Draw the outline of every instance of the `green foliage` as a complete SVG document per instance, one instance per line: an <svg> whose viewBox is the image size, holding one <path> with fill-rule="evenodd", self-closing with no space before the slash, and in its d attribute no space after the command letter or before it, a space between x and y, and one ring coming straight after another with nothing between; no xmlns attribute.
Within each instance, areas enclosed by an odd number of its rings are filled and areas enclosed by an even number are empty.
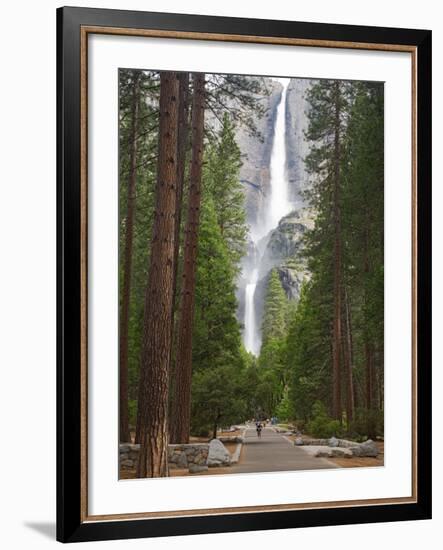
<svg viewBox="0 0 443 550"><path fill-rule="evenodd" d="M119 271L120 299L122 295L123 272L124 262L124 249L126 222L128 182L130 166L130 144L132 86L134 78L138 76L140 85L139 104L139 121L136 133L137 157L136 201L134 227L132 265L132 279L129 315L128 350L129 398L134 400L137 396L141 333L143 321L143 306L149 256L149 246L153 215L153 194L156 177L156 162L158 115L159 73L120 68L119 73L120 100L119 123L119 230ZM149 128L150 132L145 131Z"/></svg>
<svg viewBox="0 0 443 550"><path fill-rule="evenodd" d="M237 302L235 297L234 270L225 242L222 238L212 197L205 190L202 201L196 279L193 345L193 371L232 364L239 361L241 344L240 327L236 317Z"/></svg>
<svg viewBox="0 0 443 550"><path fill-rule="evenodd" d="M292 403L289 397L288 388L285 388L284 393L283 391L283 396L280 402L277 406L275 412L275 416L281 421L288 421L294 417Z"/></svg>
<svg viewBox="0 0 443 550"><path fill-rule="evenodd" d="M209 368L194 373L192 381L192 404L191 427L192 433L211 433L217 427L231 425L245 419L248 415L246 393L247 386L243 369L232 366L219 366L215 369Z"/></svg>
<svg viewBox="0 0 443 550"><path fill-rule="evenodd" d="M308 130L305 135L310 141L309 153L305 160L311 183L305 197L315 219L314 227L306 232L304 253L310 277L304 285L295 311L290 316L286 361L289 385L289 398L292 404L294 416L301 421L308 422L309 429L327 434L335 429L326 414L320 415L312 412L312 403L319 400L326 411L332 411L332 348L334 309L335 240L337 235L341 246L340 277L342 339L340 343L342 412L346 409L348 379L344 363L345 351L349 354L354 385L355 411L354 420L348 428L356 434L381 433L383 429L381 421L383 406L383 305L384 301L383 244L383 171L383 86L379 83L332 81L324 80L314 83L306 95L310 104ZM369 371L373 372L371 405L368 411L366 389ZM334 216L334 206L337 202L340 215L340 224Z"/></svg>
<svg viewBox="0 0 443 550"><path fill-rule="evenodd" d="M290 384L289 397L292 401L295 418L307 421L311 415L312 403L320 399L325 403L329 405L331 379L330 368L330 312L323 300L324 295L321 288L321 284L313 279L302 286L299 301L288 332L286 361Z"/></svg>
<svg viewBox="0 0 443 550"><path fill-rule="evenodd" d="M212 197L214 204L217 205L216 214L221 235L225 242L233 266L238 266L240 259L244 255L248 230L246 222L245 201L243 190L239 178L239 173L242 163L240 150L235 140L235 131L229 115L225 113L222 126L217 140L210 141L206 149L205 161L203 177L203 186Z"/></svg>
<svg viewBox="0 0 443 550"><path fill-rule="evenodd" d="M285 337L286 333L287 315L288 301L282 286L278 273L276 269L272 269L269 278L264 303L264 309L262 325L262 339L264 346L269 341L273 339L280 339Z"/></svg>
<svg viewBox="0 0 443 550"><path fill-rule="evenodd" d="M287 382L286 361L286 337L289 303L280 281L277 270L273 269L270 274L265 295L262 328L262 345L257 364L257 380L255 389L256 409L255 416L269 418L276 415L277 410L283 398Z"/></svg>
<svg viewBox="0 0 443 550"><path fill-rule="evenodd" d="M339 420L334 420L328 416L326 408L322 402L318 401L312 406L312 419L307 424L307 430L313 437L322 438L329 438L333 436L338 437L342 436L342 428Z"/></svg>
<svg viewBox="0 0 443 550"><path fill-rule="evenodd" d="M265 114L262 98L270 93L262 77L255 77L231 74L209 74L206 85L207 95L206 100L207 108L218 121L222 122L227 111L237 126L241 126L247 130L251 135L258 135L256 127L256 120ZM208 127L208 133L212 134L211 129Z"/></svg>
<svg viewBox="0 0 443 550"><path fill-rule="evenodd" d="M213 429L214 425L220 426L242 421L247 415L247 405L249 398L249 385L245 373L250 359L241 346L240 326L236 317L237 302L235 296L234 274L235 270L225 242L221 235L213 200L208 190L203 193L199 239L198 261L196 279L196 295L193 342L192 412L191 429L196 434Z"/></svg>

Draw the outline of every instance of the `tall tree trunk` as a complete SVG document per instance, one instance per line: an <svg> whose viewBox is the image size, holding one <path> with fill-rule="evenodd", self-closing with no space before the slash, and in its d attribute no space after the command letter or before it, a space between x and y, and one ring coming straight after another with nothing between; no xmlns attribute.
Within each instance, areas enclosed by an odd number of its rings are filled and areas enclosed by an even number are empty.
<svg viewBox="0 0 443 550"><path fill-rule="evenodd" d="M178 82L176 72L163 72L160 78L160 113L157 180L155 194L155 205L147 288L145 298L145 308L141 356L138 409L138 427L140 450L137 471L137 477L163 477L168 475L168 414L169 366L171 346L171 329L173 302L174 253L177 165L178 109Z"/></svg>
<svg viewBox="0 0 443 550"><path fill-rule="evenodd" d="M382 342L380 346L377 350L377 355L378 359L377 364L377 369L378 391L378 407L380 411L384 411L384 347Z"/></svg>
<svg viewBox="0 0 443 550"><path fill-rule="evenodd" d="M353 372L352 367L353 363L352 332L350 310L348 293L345 286L344 293L344 316L343 329L343 348L344 352L343 355L346 380L346 412L348 428L354 417L354 393Z"/></svg>
<svg viewBox="0 0 443 550"><path fill-rule="evenodd" d="M172 443L185 443L189 442L191 402L192 354L192 341L195 294L195 280L201 195L201 182L204 128L205 88L205 74L193 73L194 89L192 107L192 155L190 171L190 180L187 219L186 223L182 282L175 375L175 391L173 407Z"/></svg>
<svg viewBox="0 0 443 550"><path fill-rule="evenodd" d="M365 359L366 399L366 408L369 410L373 408L374 381L373 372L373 347L369 333L368 326L368 319L365 318L365 336L364 347ZM367 280L369 276L370 269L369 258L369 232L368 227L369 223L368 218L366 214L365 220L366 226L364 234L364 249L363 253L364 271L364 294L365 312L367 309L367 303L369 299L368 294L368 288Z"/></svg>
<svg viewBox="0 0 443 550"><path fill-rule="evenodd" d="M341 330L341 313L342 307L341 303L342 285L341 277L342 273L341 219L340 204L340 105L340 86L339 82L334 82L334 119L335 117L334 139L333 212L334 234L334 247L333 251L334 257L334 303L333 326L333 340L332 344L333 354L333 364L332 381L333 385L332 412L334 418L341 420L342 413L341 408L341 372L340 368Z"/></svg>
<svg viewBox="0 0 443 550"><path fill-rule="evenodd" d="M130 146L130 165L127 194L127 206L125 234L122 299L120 312L119 343L119 415L120 421L119 438L121 442L131 442L129 426L128 397L128 340L130 305L132 270L133 244L136 191L137 165L137 138L139 111L140 76L138 71L134 71L132 89L131 124L129 148Z"/></svg>
<svg viewBox="0 0 443 550"><path fill-rule="evenodd" d="M221 417L220 410L217 410L217 415L215 418L213 425L213 434L212 439L216 439L217 438L217 434L218 424L220 421Z"/></svg>
<svg viewBox="0 0 443 550"><path fill-rule="evenodd" d="M180 289L177 278L180 246L180 239L181 219L185 174L186 158L188 142L189 128L189 73L178 73L179 87L178 135L177 154L177 195L175 219L174 274L173 303L175 308L177 294ZM175 330L176 324L175 318L171 324L172 336L172 346L170 362L170 389L171 397L170 402L169 429L171 441L175 440L174 429L176 423L175 418L176 412L174 407L175 395L175 355L173 351Z"/></svg>
<svg viewBox="0 0 443 550"><path fill-rule="evenodd" d="M373 408L374 379L373 378L373 351L371 343L368 341L366 341L364 346L365 354L365 362L366 384L366 408L369 410Z"/></svg>
<svg viewBox="0 0 443 550"><path fill-rule="evenodd" d="M175 224L174 273L174 299L177 292L177 277L178 263L180 244L180 232L183 194L185 174L186 155L187 151L189 128L188 113L189 115L189 73L179 73L178 77L179 83L179 101L178 124L177 162L177 197L175 219Z"/></svg>

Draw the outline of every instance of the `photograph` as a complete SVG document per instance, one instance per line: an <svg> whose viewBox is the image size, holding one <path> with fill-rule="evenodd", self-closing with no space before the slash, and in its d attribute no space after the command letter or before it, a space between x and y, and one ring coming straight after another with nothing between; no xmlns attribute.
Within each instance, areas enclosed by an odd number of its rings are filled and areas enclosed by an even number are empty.
<svg viewBox="0 0 443 550"><path fill-rule="evenodd" d="M57 9L57 539L66 542L273 530L431 518L431 319L431 31L407 27L346 24L296 20L74 7Z"/></svg>
<svg viewBox="0 0 443 550"><path fill-rule="evenodd" d="M384 284L384 172L384 81L370 81L173 71L118 68L118 244L119 479L225 475L384 466Z"/></svg>

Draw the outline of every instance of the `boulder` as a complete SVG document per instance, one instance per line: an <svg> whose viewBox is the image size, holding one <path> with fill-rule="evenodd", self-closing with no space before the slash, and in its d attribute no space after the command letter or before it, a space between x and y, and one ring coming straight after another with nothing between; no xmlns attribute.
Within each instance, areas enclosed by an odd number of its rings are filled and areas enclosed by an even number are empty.
<svg viewBox="0 0 443 550"><path fill-rule="evenodd" d="M297 437L294 442L294 445L299 446L303 446L304 444L303 439L301 437Z"/></svg>
<svg viewBox="0 0 443 550"><path fill-rule="evenodd" d="M314 456L317 457L324 458L328 458L332 456L332 450L330 449L320 449L318 450L317 450Z"/></svg>
<svg viewBox="0 0 443 550"><path fill-rule="evenodd" d="M338 447L350 448L355 446L358 444L354 441L352 441L341 439L338 440L339 443Z"/></svg>
<svg viewBox="0 0 443 550"><path fill-rule="evenodd" d="M371 440L367 440L367 441L349 449L353 452L354 456L363 457L378 457L378 449L375 443Z"/></svg>
<svg viewBox="0 0 443 550"><path fill-rule="evenodd" d="M207 461L207 465L211 467L224 466L230 465L231 461L231 456L228 450L226 449L221 441L217 439L211 439L209 446L209 452Z"/></svg>
<svg viewBox="0 0 443 550"><path fill-rule="evenodd" d="M187 457L185 453L181 453L178 458L176 462L178 468L187 468L188 466L188 462Z"/></svg>
<svg viewBox="0 0 443 550"><path fill-rule="evenodd" d="M329 446L329 439L309 439L311 440L306 440L304 441L304 445L321 446Z"/></svg>
<svg viewBox="0 0 443 550"><path fill-rule="evenodd" d="M351 458L354 456L352 451L350 449L346 448L335 447L330 449L330 455L328 455L332 457L345 458Z"/></svg>

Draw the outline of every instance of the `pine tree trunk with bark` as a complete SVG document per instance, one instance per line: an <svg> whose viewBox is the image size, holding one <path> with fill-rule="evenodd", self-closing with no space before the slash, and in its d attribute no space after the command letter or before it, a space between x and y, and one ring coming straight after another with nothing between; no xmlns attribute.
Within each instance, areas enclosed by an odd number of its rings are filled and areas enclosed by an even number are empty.
<svg viewBox="0 0 443 550"><path fill-rule="evenodd" d="M133 244L134 225L136 194L137 164L137 139L140 97L139 99L140 89L139 73L134 71L132 87L131 122L130 139L130 165L127 194L127 208L125 228L123 279L122 299L120 313L119 342L119 417L120 421L119 432L120 442L131 442L129 426L128 395L128 339L131 291Z"/></svg>
<svg viewBox="0 0 443 550"><path fill-rule="evenodd" d="M205 91L205 74L193 73L193 80L194 88L192 106L192 151L187 219L185 228L183 269L179 320L175 372L175 384L171 428L171 443L189 443L190 427L192 363L192 339L194 312L196 263L198 243L198 234L200 214L202 166L203 154Z"/></svg>
<svg viewBox="0 0 443 550"><path fill-rule="evenodd" d="M351 318L348 293L345 287L343 301L344 301L343 324L342 330L343 332L343 354L344 368L346 380L346 416L348 428L353 419L355 406L354 402L354 398L353 365L352 333Z"/></svg>
<svg viewBox="0 0 443 550"><path fill-rule="evenodd" d="M183 196L187 147L188 143L189 127L188 114L189 116L189 73L179 73L178 77L179 83L179 100L178 123L177 163L177 195L175 221L174 268L175 268L174 285L174 299L177 292L177 275L180 244L180 237L181 219Z"/></svg>
<svg viewBox="0 0 443 550"><path fill-rule="evenodd" d="M181 219L186 167L186 158L188 145L189 129L189 73L178 73L179 88L178 129L177 160L177 194L175 222L174 266L175 270L174 277L173 302L175 308L178 293L180 289L178 282L178 270L180 246L180 239ZM170 364L170 409L172 412L169 416L169 429L171 440L174 441L174 413L173 404L175 397L175 360L174 345L176 338L176 330L177 324L176 320L177 314L175 314L171 326L172 336L172 346Z"/></svg>
<svg viewBox="0 0 443 550"><path fill-rule="evenodd" d="M334 259L333 265L334 275L333 280L334 302L333 325L333 339L332 343L333 357L332 382L333 386L332 391L332 414L334 418L341 420L342 413L341 406L341 328L342 324L341 320L342 310L341 298L342 292L342 256L341 233L340 187L340 157L341 153L340 148L340 108L341 98L339 82L334 82L334 155L333 160L334 164L333 181L333 215L334 245L333 249Z"/></svg>
<svg viewBox="0 0 443 550"><path fill-rule="evenodd" d="M369 412L373 407L373 394L374 390L373 369L373 352L371 343L368 341L366 341L364 346L365 354L365 360L366 382L366 407Z"/></svg>
<svg viewBox="0 0 443 550"><path fill-rule="evenodd" d="M374 391L373 368L373 348L369 333L366 326L365 343L364 342L365 363L366 393L365 392L366 402L366 407L369 412L373 407L373 395ZM369 299L366 279L369 275L370 270L369 255L369 238L368 221L366 217L366 225L364 237L364 253L363 255L365 282L364 301L366 306ZM369 322L366 318L366 324Z"/></svg>
<svg viewBox="0 0 443 550"><path fill-rule="evenodd" d="M147 288L145 298L145 308L141 355L138 408L138 437L140 444L140 450L136 477L168 477L168 411L169 367L171 347L171 328L173 307L175 218L177 185L178 94L178 80L175 72L163 72L160 78L160 113L157 178L155 193L155 205Z"/></svg>

